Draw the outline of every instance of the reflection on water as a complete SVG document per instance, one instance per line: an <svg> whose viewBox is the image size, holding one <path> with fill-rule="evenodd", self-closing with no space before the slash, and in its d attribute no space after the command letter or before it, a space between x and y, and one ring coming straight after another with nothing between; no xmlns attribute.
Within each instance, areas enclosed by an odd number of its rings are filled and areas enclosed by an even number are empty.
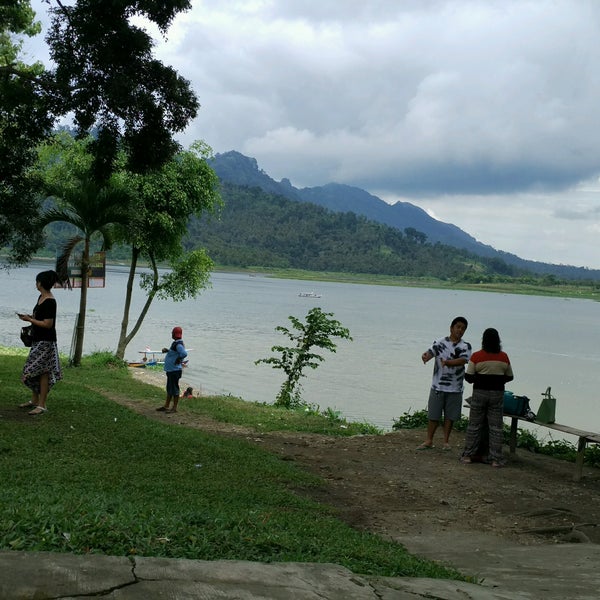
<svg viewBox="0 0 600 600"><path fill-rule="evenodd" d="M304 399L324 409L331 406L352 420L365 420L386 428L405 411L425 408L431 377L431 365L423 365L419 357L435 338L447 333L451 319L460 313L470 320L466 338L477 350L484 328L497 327L513 365L515 380L509 387L516 393L528 396L535 411L541 400L541 394L549 385L557 399L557 421L600 431L600 419L595 403L600 357L596 342L600 337L599 304L589 301L471 292L284 280L258 276L216 273L212 278L212 287L196 299L177 303L157 300L153 304L138 335L130 345L125 356L131 361L140 359L139 350L168 346L172 327L179 324L184 330L184 339L190 351L190 365L183 378L203 393L229 393L249 400L272 402L283 380L283 372L254 361L271 355L270 348L276 344L288 345L289 340L274 330L277 325L289 326L289 314L302 319L311 308L318 305L349 329L354 341L337 340L337 353L321 352L325 359L316 371L309 368L303 381ZM89 289L89 310L86 323L85 352L116 349L127 275L122 269L108 272L106 289ZM38 267L0 272L0 322L0 345L21 345L18 336L20 324L13 312L30 312L37 297L34 282ZM68 354L79 301L79 291L57 290L59 348ZM136 317L145 299L138 292L131 313ZM321 298L299 297L299 291L313 289Z"/></svg>

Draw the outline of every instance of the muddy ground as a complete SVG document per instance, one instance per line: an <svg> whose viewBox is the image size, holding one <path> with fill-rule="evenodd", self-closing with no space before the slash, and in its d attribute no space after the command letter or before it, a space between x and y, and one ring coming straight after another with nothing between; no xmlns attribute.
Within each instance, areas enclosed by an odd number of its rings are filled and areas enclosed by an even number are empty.
<svg viewBox="0 0 600 600"><path fill-rule="evenodd" d="M571 542L600 543L600 469L584 468L584 478L579 482L573 482L574 464L520 450L514 455L507 455L507 466L501 470L482 464L463 465L458 460L464 438L462 433L452 434L452 451L443 451L440 437L432 450L417 451L416 447L423 441L424 431L404 430L377 436L334 437L300 433L261 433L192 415L185 411L185 399L180 402L181 410L175 414L158 413L154 404L124 399L115 399L149 418L200 429L221 435L240 437L297 464L301 467L322 477L325 485L310 492L315 499L335 507L340 517L351 526L401 541L404 536L442 531L460 533L474 531L493 534L520 544L531 545ZM145 377L144 373L134 369L136 377Z"/></svg>

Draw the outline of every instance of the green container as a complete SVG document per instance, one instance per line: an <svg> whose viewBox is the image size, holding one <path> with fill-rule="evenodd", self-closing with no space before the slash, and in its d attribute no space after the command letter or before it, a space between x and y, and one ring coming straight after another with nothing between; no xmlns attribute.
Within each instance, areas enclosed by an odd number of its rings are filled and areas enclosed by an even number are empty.
<svg viewBox="0 0 600 600"><path fill-rule="evenodd" d="M555 422L556 398L552 396L550 387L548 387L546 391L542 394L543 398L537 413L536 420L542 423L550 424Z"/></svg>

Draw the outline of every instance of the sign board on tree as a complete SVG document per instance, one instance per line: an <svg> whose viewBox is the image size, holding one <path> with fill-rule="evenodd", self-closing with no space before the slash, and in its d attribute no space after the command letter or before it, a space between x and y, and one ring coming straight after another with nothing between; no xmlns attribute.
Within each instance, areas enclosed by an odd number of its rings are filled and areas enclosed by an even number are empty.
<svg viewBox="0 0 600 600"><path fill-rule="evenodd" d="M97 252L90 257L87 285L88 288L105 288L105 282L106 265L105 260L105 252ZM82 284L82 275L81 270L82 254L74 255L69 261L68 266L68 274L72 288L81 288Z"/></svg>

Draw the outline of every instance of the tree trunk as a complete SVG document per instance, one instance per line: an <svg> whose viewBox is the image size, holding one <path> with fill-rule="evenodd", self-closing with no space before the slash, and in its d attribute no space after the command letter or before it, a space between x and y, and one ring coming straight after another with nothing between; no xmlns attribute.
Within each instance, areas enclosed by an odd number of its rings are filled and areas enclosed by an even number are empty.
<svg viewBox="0 0 600 600"><path fill-rule="evenodd" d="M71 361L73 366L80 366L83 352L83 347L85 327L87 300L88 272L89 268L89 256L90 240L88 235L84 240L84 248L82 256L81 269L81 283L79 311L76 328L75 345L74 354Z"/></svg>
<svg viewBox="0 0 600 600"><path fill-rule="evenodd" d="M153 283L151 291L149 292L145 303L140 313L132 330L127 335L127 328L129 320L129 311L131 303L133 283L135 276L135 267L139 253L134 251L132 258L132 267L130 270L127 288L127 292L121 329L116 356L123 360L126 347L135 336L139 330L155 296L158 290L159 275L157 266L153 256L150 257L153 274Z"/></svg>
<svg viewBox="0 0 600 600"><path fill-rule="evenodd" d="M122 360L124 359L124 355L127 344L127 329L129 321L129 313L131 305L133 291L133 287L139 254L139 249L132 247L132 255L126 289L126 294L122 319L118 343L116 353L116 357Z"/></svg>

